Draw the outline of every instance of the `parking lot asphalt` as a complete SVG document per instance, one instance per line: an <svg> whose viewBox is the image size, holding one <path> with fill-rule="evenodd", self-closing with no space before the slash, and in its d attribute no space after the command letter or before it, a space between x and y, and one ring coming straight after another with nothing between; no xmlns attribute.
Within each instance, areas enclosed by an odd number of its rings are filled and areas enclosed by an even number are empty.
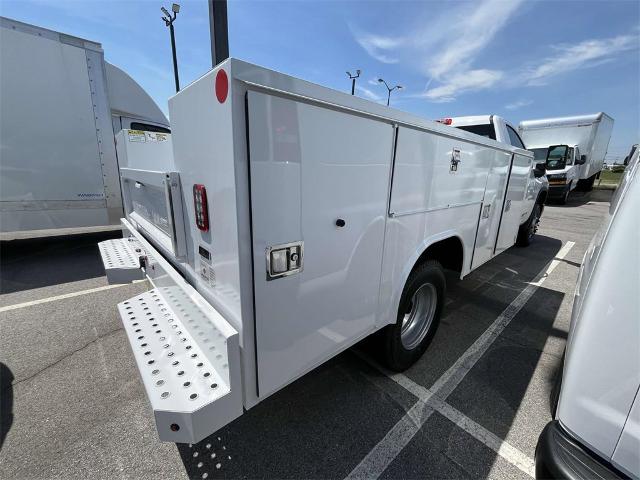
<svg viewBox="0 0 640 480"><path fill-rule="evenodd" d="M549 396L558 371L569 327L574 288L583 254L608 209L611 191L572 194L567 206L546 206L536 241L528 248L511 248L461 280L448 274L448 296L440 327L427 353L404 374L392 374L376 364L373 346L366 341L340 355L270 397L215 434L195 445L161 443L157 439L153 418L115 304L150 288L146 282L120 286L107 286L96 243L116 235L112 232L7 241L0 243L0 381L1 387L0 478L269 478L532 478L534 450L540 431L551 418Z"/></svg>

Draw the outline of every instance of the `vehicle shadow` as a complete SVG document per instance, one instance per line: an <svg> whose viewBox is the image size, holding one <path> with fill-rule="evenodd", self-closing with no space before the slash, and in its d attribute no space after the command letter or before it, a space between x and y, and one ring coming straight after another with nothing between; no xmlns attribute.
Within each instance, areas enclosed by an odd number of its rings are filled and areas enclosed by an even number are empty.
<svg viewBox="0 0 640 480"><path fill-rule="evenodd" d="M123 236L120 230L105 232L11 240L0 242L0 294L12 293L37 288L103 276L104 269L97 245L100 241ZM46 268L42 267L46 261Z"/></svg>
<svg viewBox="0 0 640 480"><path fill-rule="evenodd" d="M4 363L0 362L0 449L1 451L8 433L13 423L13 383L14 377L12 372Z"/></svg>
<svg viewBox="0 0 640 480"><path fill-rule="evenodd" d="M197 444L178 444L177 448L189 478L344 478L398 422L416 402L415 397L348 350L265 400L219 431ZM559 357L543 354L547 341L565 342L565 325L553 325L565 294L540 286L446 401L503 439L510 432L521 408L533 409L537 419L523 445L515 445L528 453L549 418L548 401ZM563 244L556 239L538 235L535 243L527 249L512 248L461 281L454 275L447 275L450 285L447 312L431 345L419 362L404 375L427 389L469 348L557 254ZM487 477L497 459L496 454L439 414L434 414L385 471L384 477ZM376 357L374 342L364 341L354 348ZM544 356L543 369L537 368Z"/></svg>
<svg viewBox="0 0 640 480"><path fill-rule="evenodd" d="M599 189L594 189L588 192L575 190L571 192L565 205L561 204L559 200L550 198L547 201L546 205L564 208L570 208L588 204L591 202L610 202L615 189L606 189L603 188Z"/></svg>

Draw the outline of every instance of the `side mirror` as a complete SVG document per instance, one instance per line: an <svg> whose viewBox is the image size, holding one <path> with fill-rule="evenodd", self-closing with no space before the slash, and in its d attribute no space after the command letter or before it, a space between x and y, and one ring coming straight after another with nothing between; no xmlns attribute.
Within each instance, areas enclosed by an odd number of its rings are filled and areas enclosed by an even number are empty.
<svg viewBox="0 0 640 480"><path fill-rule="evenodd" d="M579 159L576 160L576 164L581 165L585 164L587 159L586 155L581 155Z"/></svg>
<svg viewBox="0 0 640 480"><path fill-rule="evenodd" d="M536 163L534 169L534 175L536 178L540 178L546 174L546 163Z"/></svg>

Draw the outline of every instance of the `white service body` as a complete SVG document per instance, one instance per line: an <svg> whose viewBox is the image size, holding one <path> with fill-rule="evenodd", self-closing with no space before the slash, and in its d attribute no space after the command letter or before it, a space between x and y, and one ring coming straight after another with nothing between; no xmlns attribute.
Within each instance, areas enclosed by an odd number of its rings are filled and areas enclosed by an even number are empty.
<svg viewBox="0 0 640 480"><path fill-rule="evenodd" d="M0 16L0 188L0 232L96 226L118 224L123 212L114 134L136 122L152 127L167 126L167 119L150 97L126 73L105 61L100 44L5 18Z"/></svg>
<svg viewBox="0 0 640 480"><path fill-rule="evenodd" d="M516 129L511 124L501 117L497 115L473 115L475 116L454 117L440 120L440 122L462 130L489 138L518 148L525 149L525 146ZM548 193L549 185L546 175L540 175L535 177L534 181L529 183L524 202L521 217L521 224L526 222L531 214L534 204L537 202L544 205ZM534 163L544 163L545 159L540 160L534 154Z"/></svg>
<svg viewBox="0 0 640 480"><path fill-rule="evenodd" d="M548 147L555 145L566 145L573 150L573 156L567 160L566 165L561 168L547 168L550 185L555 186L559 185L560 180L564 181L563 186L568 184L569 190L573 190L580 180L588 189L592 186L595 179L602 169L610 140L614 123L613 119L603 112L596 114L522 121L519 125L518 131L528 150L534 151L537 159L545 155ZM586 155L586 161L583 165L576 162L582 155Z"/></svg>
<svg viewBox="0 0 640 480"><path fill-rule="evenodd" d="M100 243L108 276L119 277L142 266L154 289L118 305L154 412L161 440L193 443L207 436L271 394L377 330L396 321L399 301L408 276L424 252L439 252L440 262L464 275L515 244L527 190L534 179L531 153L355 97L230 58L170 99L173 157L157 170L131 156L121 172L127 218L122 220L127 238ZM196 225L203 220L193 193L205 187L209 228L205 232Z"/></svg>

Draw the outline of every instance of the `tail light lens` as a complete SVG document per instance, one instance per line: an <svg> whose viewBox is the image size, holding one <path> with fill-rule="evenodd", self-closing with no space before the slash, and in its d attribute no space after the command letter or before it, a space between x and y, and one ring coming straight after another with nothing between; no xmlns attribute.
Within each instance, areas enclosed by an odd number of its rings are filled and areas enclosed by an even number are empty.
<svg viewBox="0 0 640 480"><path fill-rule="evenodd" d="M193 191L195 212L196 224L199 230L206 232L209 231L209 220L207 198L205 186L201 184L195 184L193 187Z"/></svg>

